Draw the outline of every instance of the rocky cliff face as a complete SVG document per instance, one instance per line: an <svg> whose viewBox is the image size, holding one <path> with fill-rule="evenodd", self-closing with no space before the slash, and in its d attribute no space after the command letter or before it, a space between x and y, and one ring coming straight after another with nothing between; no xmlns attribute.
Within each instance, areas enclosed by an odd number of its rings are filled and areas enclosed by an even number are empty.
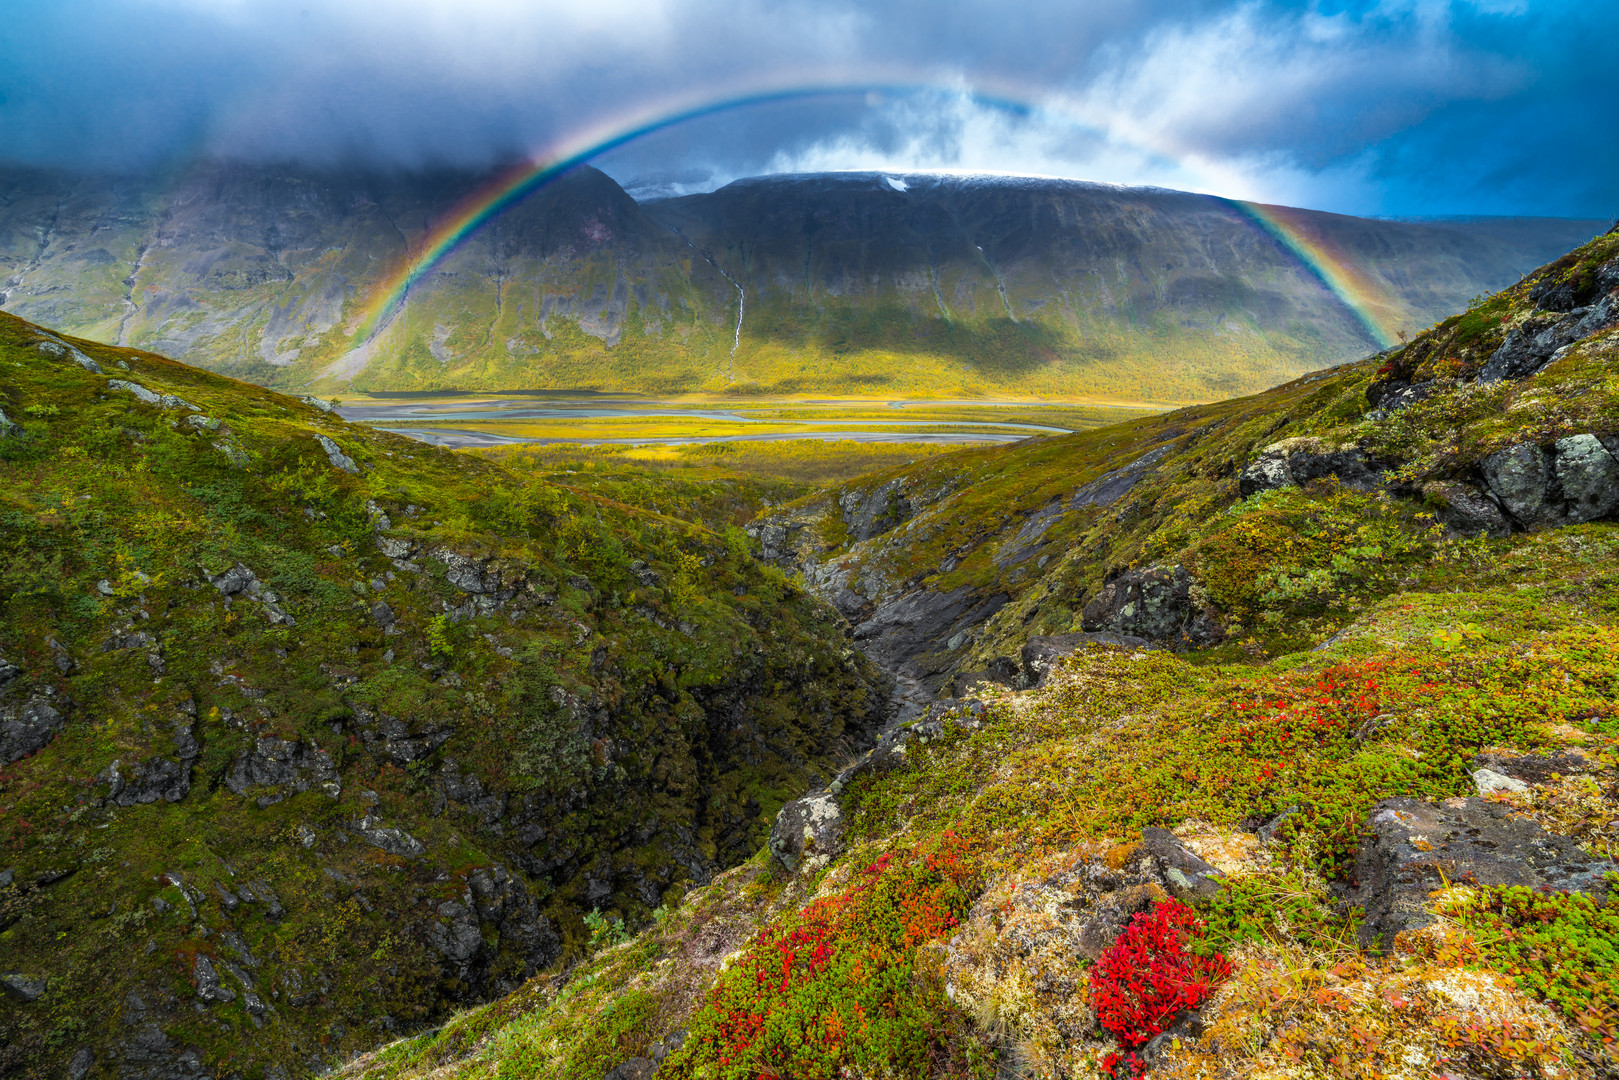
<svg viewBox="0 0 1619 1080"><path fill-rule="evenodd" d="M583 948L586 914L636 922L758 850L778 806L836 770L842 755L873 738L887 713L887 684L853 648L835 613L717 534L341 421L326 410L145 353L69 339L0 315L0 406L8 418L0 448L0 974L17 983L0 1002L0 1073L32 1077L305 1076L460 1005L504 992Z"/></svg>
<svg viewBox="0 0 1619 1080"><path fill-rule="evenodd" d="M449 256L369 343L353 339L367 303L407 253L480 178L461 174L365 175L210 163L177 176L113 178L15 170L0 172L0 304L8 311L105 342L142 346L266 385L386 389L575 387L648 390L818 390L1103 393L1127 399L1200 400L1250 391L1375 348L1361 326L1308 271L1229 203L1200 196L1069 182L912 177L902 193L875 175L789 177L740 182L711 194L637 205L606 175L582 167L513 207ZM1544 221L1420 225L1298 212L1293 215L1382 286L1392 319L1416 328L1591 234L1596 223Z"/></svg>

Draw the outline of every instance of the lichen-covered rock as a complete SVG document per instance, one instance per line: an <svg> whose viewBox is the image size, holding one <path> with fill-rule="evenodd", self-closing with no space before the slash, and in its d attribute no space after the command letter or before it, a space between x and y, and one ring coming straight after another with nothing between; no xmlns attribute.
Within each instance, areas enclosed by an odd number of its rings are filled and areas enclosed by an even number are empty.
<svg viewBox="0 0 1619 1080"><path fill-rule="evenodd" d="M8 701L0 698L0 765L7 765L42 749L52 741L64 726L63 703L57 700L50 688L46 687L30 696L8 695L22 700Z"/></svg>
<svg viewBox="0 0 1619 1080"><path fill-rule="evenodd" d="M921 660L926 654L942 652L951 637L987 621L1006 604L1009 598L1004 592L983 596L970 586L964 585L947 592L917 589L881 603L853 631L856 641L865 643L866 653L887 669L918 677L934 675L946 665L942 663L929 664Z"/></svg>
<svg viewBox="0 0 1619 1080"><path fill-rule="evenodd" d="M200 413L200 408L172 394L155 392L141 385L125 380L112 379L107 383L108 389L129 392L143 403L163 408L182 408Z"/></svg>
<svg viewBox="0 0 1619 1080"><path fill-rule="evenodd" d="M353 826L355 832L373 846L389 854L405 858L418 858L426 853L426 847L399 827L390 827L368 814Z"/></svg>
<svg viewBox="0 0 1619 1080"><path fill-rule="evenodd" d="M1477 768L1470 774L1479 795L1485 797L1496 794L1523 794L1529 790L1529 784L1488 768Z"/></svg>
<svg viewBox="0 0 1619 1080"><path fill-rule="evenodd" d="M784 805L772 825L768 843L771 854L791 873L802 868L812 872L825 865L843 849L842 815L835 792L828 790L810 794Z"/></svg>
<svg viewBox="0 0 1619 1080"><path fill-rule="evenodd" d="M909 519L914 514L914 506L905 491L906 477L898 477L867 491L856 489L846 491L838 501L849 536L855 542L864 541L894 528Z"/></svg>
<svg viewBox="0 0 1619 1080"><path fill-rule="evenodd" d="M1375 407L1368 415L1374 419L1381 419L1431 396L1439 390L1434 381L1410 383L1402 379L1393 379L1385 382L1374 382L1366 391L1368 402Z"/></svg>
<svg viewBox="0 0 1619 1080"><path fill-rule="evenodd" d="M560 940L550 920L540 913L539 904L517 879L499 864L473 872L461 897L439 903L434 910L439 917L422 930L427 943L442 959L445 977L457 980L464 989L456 997L467 998L512 989L556 959L560 952ZM524 963L517 968L497 975L492 969L502 945L514 947Z"/></svg>
<svg viewBox="0 0 1619 1080"><path fill-rule="evenodd" d="M315 439L325 453L332 466L348 473L358 474L360 470L355 460L344 452L335 441L325 435L317 434Z"/></svg>
<svg viewBox="0 0 1619 1080"><path fill-rule="evenodd" d="M1356 855L1355 876L1360 886L1353 899L1366 910L1360 933L1361 946L1389 948L1399 933L1430 924L1430 892L1463 880L1486 886L1522 886L1604 894L1609 864L1583 853L1571 839L1549 833L1530 820L1513 814L1510 807L1470 796L1435 804L1405 797L1381 801L1367 818L1366 834Z"/></svg>
<svg viewBox="0 0 1619 1080"><path fill-rule="evenodd" d="M1587 522L1611 517L1619 512L1619 436L1583 434L1560 438L1550 445L1521 443L1484 457L1480 468L1491 493L1518 524L1530 530Z"/></svg>
<svg viewBox="0 0 1619 1080"><path fill-rule="evenodd" d="M1144 637L1105 631L1101 632L1079 632L1049 636L1039 635L1029 638L1020 651L1019 689L1041 688L1059 661L1078 650L1092 645L1132 649L1149 649L1158 647Z"/></svg>
<svg viewBox="0 0 1619 1080"><path fill-rule="evenodd" d="M1466 536L1506 537L1511 531L1511 523L1498 504L1490 497L1470 485L1452 481L1433 481L1422 486L1421 493L1434 511L1438 520L1454 532Z"/></svg>
<svg viewBox="0 0 1619 1080"><path fill-rule="evenodd" d="M5 414L3 410L0 410L0 438L15 437L22 434L22 428Z"/></svg>
<svg viewBox="0 0 1619 1080"><path fill-rule="evenodd" d="M214 964L207 956L199 954L194 957L192 976L196 985L198 998L209 1004L220 1004L236 1000L236 993L222 984Z"/></svg>
<svg viewBox="0 0 1619 1080"><path fill-rule="evenodd" d="M1174 895L1203 895L1215 888L1218 872L1164 830L1148 829L1139 843L1065 853L1047 858L1026 871L990 883L945 951L944 971L949 996L984 1025L1007 1032L1042 1075L1080 1075L1077 1066L1101 1045L1089 999L1087 969L1114 942L1133 916Z"/></svg>
<svg viewBox="0 0 1619 1080"><path fill-rule="evenodd" d="M7 973L0 976L0 990L13 999L24 1002L31 1002L39 999L46 993L47 985L42 978L19 973Z"/></svg>
<svg viewBox="0 0 1619 1080"><path fill-rule="evenodd" d="M1562 317L1531 316L1512 328L1479 371L1479 381L1486 383L1527 377L1539 370L1568 346L1603 330L1619 321L1619 301L1609 294L1586 307L1574 309Z"/></svg>
<svg viewBox="0 0 1619 1080"><path fill-rule="evenodd" d="M174 758L158 755L126 765L120 760L115 760L96 778L108 786L105 802L124 807L149 804L160 801L179 802L191 791L193 765L202 751L194 734L195 722L191 715L176 716L174 724Z"/></svg>
<svg viewBox="0 0 1619 1080"><path fill-rule="evenodd" d="M1216 643L1223 636L1219 623L1194 593L1195 580L1187 569L1179 564L1127 571L1106 584L1082 611L1081 626L1087 632L1108 632L1160 642L1177 649L1201 647Z"/></svg>
<svg viewBox="0 0 1619 1080"><path fill-rule="evenodd" d="M1344 487L1370 491L1382 486L1385 466L1375 461L1364 451L1354 447L1333 447L1316 438L1295 438L1276 443L1264 448L1256 459L1244 469L1239 479L1239 491L1243 499L1267 491L1293 486L1302 486L1316 480L1334 476Z"/></svg>

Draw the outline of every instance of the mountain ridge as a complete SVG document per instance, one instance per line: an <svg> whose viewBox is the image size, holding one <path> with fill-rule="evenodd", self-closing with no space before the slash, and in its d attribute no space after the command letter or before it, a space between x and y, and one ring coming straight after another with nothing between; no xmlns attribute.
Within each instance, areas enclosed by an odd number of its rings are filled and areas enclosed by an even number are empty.
<svg viewBox="0 0 1619 1080"><path fill-rule="evenodd" d="M1378 346L1312 274L1227 204L1202 195L1066 181L913 176L901 193L872 173L750 178L709 194L635 203L612 178L583 166L528 197L462 243L411 290L400 310L357 352L351 336L379 284L478 177L464 173L375 174L210 163L156 181L19 170L0 171L0 291L5 309L94 339L142 345L269 386L328 390L543 387L725 393L859 392L1105 396L1149 386L1160 401L1204 400L1262 388L1313 367L1362 355ZM1595 222L1417 225L1318 215L1309 218L1362 253L1417 327L1584 238ZM738 282L752 301L736 340Z"/></svg>

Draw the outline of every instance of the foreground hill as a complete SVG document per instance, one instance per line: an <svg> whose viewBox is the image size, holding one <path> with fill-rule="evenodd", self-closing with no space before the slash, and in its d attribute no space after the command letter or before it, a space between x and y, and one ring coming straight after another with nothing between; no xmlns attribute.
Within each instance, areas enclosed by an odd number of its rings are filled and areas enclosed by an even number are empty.
<svg viewBox="0 0 1619 1080"><path fill-rule="evenodd" d="M1599 238L1394 351L1246 399L1089 433L931 459L768 514L754 529L765 549L851 613L868 650L920 682L957 690L819 790L783 808L767 847L632 938L601 932L589 963L544 974L510 997L353 1063L343 1075L370 1079L539 1075L596 1080L789 1077L1609 1077L1619 1073L1619 880L1612 857L1619 813L1619 231Z"/></svg>
<svg viewBox="0 0 1619 1080"><path fill-rule="evenodd" d="M140 351L94 345L0 315L0 984L0 1076L153 1078L306 1076L461 1004L502 992L582 947L586 914L599 907L642 920L758 849L776 811L882 723L887 684L850 645L836 613L751 557L741 531L713 531L340 420L328 410Z"/></svg>
<svg viewBox="0 0 1619 1080"><path fill-rule="evenodd" d="M175 176L113 178L15 170L0 171L0 302L8 311L91 339L152 349L236 377L280 388L435 389L600 388L654 392L1094 395L1132 401L1203 401L1251 392L1378 347L1363 324L1297 259L1232 202L1184 193L1052 180L837 174L743 180L713 193L638 205L604 173L581 167L514 206L444 261L368 344L353 339L367 303L407 252L482 177L453 173L373 175L211 164ZM1592 235L1598 223L1535 219L1416 224L1269 208L1360 273L1387 331L1419 328Z"/></svg>

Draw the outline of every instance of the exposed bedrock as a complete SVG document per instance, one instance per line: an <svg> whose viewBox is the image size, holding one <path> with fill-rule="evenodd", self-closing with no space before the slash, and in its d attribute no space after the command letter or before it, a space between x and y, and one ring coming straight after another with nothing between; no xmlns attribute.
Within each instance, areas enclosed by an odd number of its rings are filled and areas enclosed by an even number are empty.
<svg viewBox="0 0 1619 1080"><path fill-rule="evenodd" d="M1334 476L1343 486L1361 490L1373 490L1383 484L1383 473L1388 466L1375 460L1357 447L1332 447L1320 439L1305 437L1285 440L1265 447L1254 461L1243 470L1239 482L1239 491L1243 498L1286 487L1303 486L1316 480Z"/></svg>
<svg viewBox="0 0 1619 1080"><path fill-rule="evenodd" d="M1398 933L1430 924L1431 892L1464 881L1485 886L1517 886L1597 893L1606 891L1605 877L1614 866L1584 853L1571 838L1548 833L1537 824L1513 813L1512 807L1476 797L1449 799L1438 805L1408 798L1384 799L1370 814L1356 859L1355 877L1360 887L1351 899L1364 907L1365 919L1360 929L1361 946L1389 948Z"/></svg>

